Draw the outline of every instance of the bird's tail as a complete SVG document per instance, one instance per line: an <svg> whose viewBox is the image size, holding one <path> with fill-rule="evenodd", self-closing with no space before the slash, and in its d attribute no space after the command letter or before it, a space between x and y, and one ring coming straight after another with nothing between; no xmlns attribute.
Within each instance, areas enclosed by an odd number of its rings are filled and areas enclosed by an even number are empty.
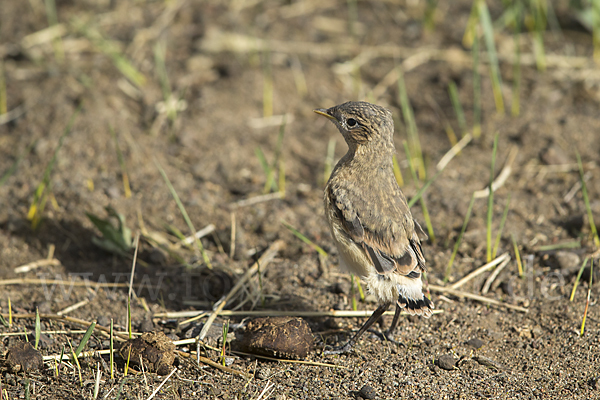
<svg viewBox="0 0 600 400"><path fill-rule="evenodd" d="M434 306L433 302L429 299L423 295L421 299L412 299L400 293L397 303L400 307L405 309L409 314L422 316L428 318L432 315Z"/></svg>

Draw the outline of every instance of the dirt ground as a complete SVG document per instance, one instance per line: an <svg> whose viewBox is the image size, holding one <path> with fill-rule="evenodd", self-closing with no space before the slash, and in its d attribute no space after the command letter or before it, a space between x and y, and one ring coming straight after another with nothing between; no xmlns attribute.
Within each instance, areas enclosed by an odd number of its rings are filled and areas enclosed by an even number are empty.
<svg viewBox="0 0 600 400"><path fill-rule="evenodd" d="M127 330L127 287L98 287L97 282L128 284L133 251L119 257L93 244L100 234L85 213L107 218L106 205L121 213L132 232L142 231L131 310L134 332L161 331L174 340L193 338L206 318L189 323L165 313L210 309L271 244L283 239L285 247L226 309L300 311L352 310L351 279L337 270L337 253L323 216L322 195L329 146L335 143L334 162L347 148L336 128L311 110L353 100L367 100L390 108L396 121L396 146L407 198L413 197L423 183L412 181L402 144L407 137L394 71L401 65L420 138L428 177L435 175L437 162L453 147L446 130L450 126L461 137L459 124L448 93L448 84L455 81L469 131L474 122L473 69L470 49L461 44L471 9L470 1L438 2L430 28L424 22L427 1L345 1L341 0L253 1L57 1L57 26L47 31L49 18L43 1L3 1L0 14L0 109L0 149L0 221L0 309L7 320L10 300L15 318L11 327L0 324L0 356L34 327L36 307L42 315L40 351L46 357L78 344L87 326L47 316L78 304L67 316ZM322 356L323 346L344 342L365 318L306 318L313 332L315 351L302 363L280 362L232 354L230 368L252 375L248 378L178 356L176 370L154 398L283 399L343 398L420 399L600 399L600 316L597 285L592 288L584 335L579 335L588 292L589 269L584 273L573 301L568 301L578 270L585 256L599 262L581 189L576 153L581 154L592 214L600 222L600 117L600 79L593 58L592 34L579 25L566 1L553 3L560 30L543 31L547 66L543 72L535 67L531 32L520 35L521 63L520 115L510 116L515 70L510 60L515 53L515 37L499 23L495 34L506 114L496 112L487 55L480 54L482 134L452 160L423 195L436 237L423 244L437 314L428 319L405 317L396 335L399 346L367 333L348 356ZM0 366L0 386L8 398L70 399L92 398L97 367L102 371L98 398L147 399L165 377L154 373L124 373L125 360L117 356L115 378L110 380L107 355L94 355L81 359L81 379L69 360L56 376L56 363L47 360L41 370L22 373ZM487 197L477 199L447 284L442 280L466 215L472 193L489 185L494 133L498 133L496 177L510 165L509 176L494 194L494 238L509 196L509 210L497 253L512 257L484 297L501 303L492 304L433 289L454 283L485 263ZM197 230L214 224L214 232L201 239L214 270L209 270L196 247L165 250L156 241L178 242L171 226L187 235L191 233L157 166L162 166ZM73 124L56 155L40 225L34 230L28 214L37 189L72 116ZM255 203L243 201L264 195L267 176L258 155L261 151L272 168L275 185L281 190L285 173L285 197L273 195ZM230 319L232 331L245 318L235 316L216 319L207 343L217 347L223 323ZM460 292L480 295L491 270L459 287ZM287 222L330 254L326 259L292 234L281 222ZM110 341L97 330L86 349L107 349ZM14 268L47 258L50 248L57 262L42 262L21 274ZM525 276L520 279L513 246L513 236L524 260ZM421 201L412 208L413 216L425 226ZM494 22L503 14L499 1L489 9ZM284 114L286 123L278 164L278 138ZM376 306L368 294L358 310L373 310ZM207 348L202 355L220 363L219 352ZM124 189L123 176L130 181L131 197ZM181 352L195 351L195 345L181 345ZM64 288L48 280L67 280ZM379 332L392 320L386 316Z"/></svg>

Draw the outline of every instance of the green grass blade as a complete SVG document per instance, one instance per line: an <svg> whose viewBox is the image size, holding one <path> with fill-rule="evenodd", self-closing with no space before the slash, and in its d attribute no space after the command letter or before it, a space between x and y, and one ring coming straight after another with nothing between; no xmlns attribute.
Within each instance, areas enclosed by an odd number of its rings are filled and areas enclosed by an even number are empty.
<svg viewBox="0 0 600 400"><path fill-rule="evenodd" d="M275 181L275 171L278 166L280 166L280 161L284 135L285 131L286 123L286 116L284 115L281 123L276 146L274 159L271 165L268 166L267 177L264 189L264 193L268 193L270 187L275 191L277 191L277 185ZM267 161L263 154L262 156L265 162ZM281 181L281 173L279 179Z"/></svg>
<svg viewBox="0 0 600 400"><path fill-rule="evenodd" d="M456 256L464 234L466 230L472 211L475 200L474 193L471 198L463 224L460 232L456 242L454 246L452 254L445 272L444 278L444 282L448 282L450 276L454 261Z"/></svg>
<svg viewBox="0 0 600 400"><path fill-rule="evenodd" d="M430 31L434 31L435 27L435 14L438 3L438 0L426 0L426 7L424 12L423 23L425 29Z"/></svg>
<svg viewBox="0 0 600 400"><path fill-rule="evenodd" d="M494 40L494 35L492 23L488 8L485 2L486 1L478 0L478 8L480 21L483 28L484 38L490 63L492 86L497 113L503 114L505 111L504 103L501 90L502 84L499 65Z"/></svg>
<svg viewBox="0 0 600 400"><path fill-rule="evenodd" d="M92 335L96 325L95 321L90 324L90 325L86 331L81 341L74 352L76 357L78 357L81 353Z"/></svg>
<svg viewBox="0 0 600 400"><path fill-rule="evenodd" d="M570 299L571 303L574 299L575 293L584 270L587 263L590 258L589 256L584 259L584 260L578 272L570 297Z"/></svg>
<svg viewBox="0 0 600 400"><path fill-rule="evenodd" d="M493 258L492 257L492 229L493 207L493 201L494 193L492 187L493 182L495 173L495 165L497 150L498 134L496 134L494 138L491 163L490 174L489 194L488 198L487 221L486 227L487 229L486 241L487 257L487 262L491 262Z"/></svg>
<svg viewBox="0 0 600 400"><path fill-rule="evenodd" d="M583 166L580 155L576 151L576 155L579 168L580 178L581 185L583 198L587 213L591 232L591 233L595 247L600 247L600 238L598 234L597 228L594 221L593 215L590 204L589 199L586 182L585 183Z"/></svg>
<svg viewBox="0 0 600 400"><path fill-rule="evenodd" d="M524 277L524 273L522 260L520 254L520 253L515 237L511 233L511 237L516 260L518 269L519 277L522 278Z"/></svg>
<svg viewBox="0 0 600 400"><path fill-rule="evenodd" d="M146 78L144 74L137 70L133 65L122 53L118 44L103 37L100 32L89 26L90 24L85 21L77 20L73 24L76 30L80 32L101 52L108 56L112 61L114 66L120 71L122 75L139 88L143 87L146 83Z"/></svg>
<svg viewBox="0 0 600 400"><path fill-rule="evenodd" d="M546 70L546 61L543 38L543 35L546 30L547 20L546 15L545 2L539 1L532 1L530 4L534 27L533 38L533 50L538 70L542 72Z"/></svg>
<svg viewBox="0 0 600 400"><path fill-rule="evenodd" d="M109 130L113 139L115 147L117 154L118 161L121 171L124 189L125 198L131 198L131 188L129 183L129 179L127 169L122 152L120 148L116 132L113 127L109 123Z"/></svg>
<svg viewBox="0 0 600 400"><path fill-rule="evenodd" d="M41 334L41 328L40 317L39 312L37 307L36 306L35 326L35 345L34 347L37 351L38 347Z"/></svg>
<svg viewBox="0 0 600 400"><path fill-rule="evenodd" d="M426 175L421 146L419 138L413 110L410 104L408 97L403 73L401 68L399 66L397 69L398 78L397 82L398 86L398 94L404 121L406 127L410 151L410 153L414 155L412 162L418 172L418 176L422 179L425 179Z"/></svg>
<svg viewBox="0 0 600 400"><path fill-rule="evenodd" d="M479 20L478 7L477 8L478 0L472 2L471 11L466 26L462 41L463 45L467 48L471 48L474 44L477 37L477 24Z"/></svg>
<svg viewBox="0 0 600 400"><path fill-rule="evenodd" d="M266 178L265 184L263 189L263 193L267 194L271 190L275 192L278 190L277 185L275 181L272 177L274 173L265 156L261 148L255 148L255 153L265 174Z"/></svg>
<svg viewBox="0 0 600 400"><path fill-rule="evenodd" d="M200 251L204 261L208 268L212 270L212 265L208 256L200 240L194 236L197 232L185 208L178 195L165 172L156 160L155 163L168 188L178 207L195 240L196 245Z"/></svg>
<svg viewBox="0 0 600 400"><path fill-rule="evenodd" d="M444 170L444 169L437 171L432 178L428 179L424 184L412 198L408 202L408 204L409 208L413 206L416 202L416 201L420 200L423 194Z"/></svg>
<svg viewBox="0 0 600 400"><path fill-rule="evenodd" d="M352 273L350 277L351 281L350 295L351 299L351 306L353 311L357 311L357 304L355 292L355 286L354 281L355 283L355 277Z"/></svg>
<svg viewBox="0 0 600 400"><path fill-rule="evenodd" d="M114 327L113 320L111 317L110 328L110 346L109 344L110 352L109 358L110 366L110 372L111 380L114 380Z"/></svg>
<svg viewBox="0 0 600 400"><path fill-rule="evenodd" d="M266 50L263 55L263 117L266 118L273 116L273 83L270 52Z"/></svg>
<svg viewBox="0 0 600 400"><path fill-rule="evenodd" d="M511 115L516 118L520 113L520 98L521 76L521 51L520 46L521 20L522 12L521 7L515 7L514 29L514 33L515 59L513 65L513 81L512 90L511 111Z"/></svg>
<svg viewBox="0 0 600 400"><path fill-rule="evenodd" d="M358 290L359 294L360 300L364 302L365 298L364 292L359 277L356 277L356 286Z"/></svg>
<svg viewBox="0 0 600 400"><path fill-rule="evenodd" d="M166 54L167 48L165 40L160 40L156 42L154 49L154 57L156 69L165 103L167 103L172 97L171 85L169 79L166 67ZM177 111L176 107L169 107L169 120L175 120Z"/></svg>
<svg viewBox="0 0 600 400"><path fill-rule="evenodd" d="M226 364L225 356L226 354L227 337L229 328L229 320L227 320L226 324L223 324L222 337L222 344L221 355L222 365L225 366Z"/></svg>
<svg viewBox="0 0 600 400"><path fill-rule="evenodd" d="M467 128L466 121L463 109L459 99L457 87L454 81L451 81L448 88L451 101L453 107L455 112L461 133L461 137L467 133Z"/></svg>
<svg viewBox="0 0 600 400"><path fill-rule="evenodd" d="M500 242L502 234L507 217L509 209L510 201L511 201L511 197L509 194L506 204L501 220L499 229L496 238L492 253L492 259L495 259L496 257Z"/></svg>
<svg viewBox="0 0 600 400"><path fill-rule="evenodd" d="M593 58L596 63L600 63L600 1L595 0L591 2L592 4L591 10L593 23L592 24L593 48Z"/></svg>
<svg viewBox="0 0 600 400"><path fill-rule="evenodd" d="M479 64L480 46L479 37L475 34L472 48L473 68L473 138L478 139L481 135L481 76L479 70Z"/></svg>
<svg viewBox="0 0 600 400"><path fill-rule="evenodd" d="M422 208L423 215L425 220L429 238L431 242L435 242L435 235L429 213L426 204L422 195L425 190L420 190L418 195ZM415 183L419 182L418 181L417 174L413 165L411 159L410 151L406 142L403 142L407 158L409 161L409 167ZM415 204L414 203L412 198L409 204L409 209L411 204ZM425 188L424 184L421 189ZM437 175L442 171L438 171Z"/></svg>
<svg viewBox="0 0 600 400"><path fill-rule="evenodd" d="M281 223L293 234L302 241L307 244L315 250L324 257L328 257L328 254L321 247L317 245L300 232L298 230L288 223L282 219Z"/></svg>
<svg viewBox="0 0 600 400"><path fill-rule="evenodd" d="M585 325L590 302L591 292L593 281L593 258L591 259L590 268L590 273L588 290L586 304L582 321L580 336L583 336L585 329Z"/></svg>
<svg viewBox="0 0 600 400"><path fill-rule="evenodd" d="M129 296L127 300L127 327L129 339L132 339L133 337L132 333L133 333L132 327L131 308L131 297Z"/></svg>

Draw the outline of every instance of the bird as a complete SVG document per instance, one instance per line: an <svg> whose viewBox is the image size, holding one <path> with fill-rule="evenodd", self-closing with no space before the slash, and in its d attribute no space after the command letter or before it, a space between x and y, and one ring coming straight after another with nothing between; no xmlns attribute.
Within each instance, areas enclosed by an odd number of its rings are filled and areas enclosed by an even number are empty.
<svg viewBox="0 0 600 400"><path fill-rule="evenodd" d="M325 214L339 254L340 266L365 281L367 288L378 299L378 307L352 338L346 344L324 352L325 355L349 353L364 332L368 330L391 305L395 303L395 313L390 327L385 333L386 338L391 339L402 311L428 318L433 314L434 303L423 294L421 276L427 269L419 235L426 236L419 224L413 218L406 199L397 182L393 170L393 158L395 151L393 140L394 125L391 111L381 106L361 101L344 103L327 109L315 109L314 112L327 118L336 125L348 145L348 151L335 166L324 189Z"/></svg>

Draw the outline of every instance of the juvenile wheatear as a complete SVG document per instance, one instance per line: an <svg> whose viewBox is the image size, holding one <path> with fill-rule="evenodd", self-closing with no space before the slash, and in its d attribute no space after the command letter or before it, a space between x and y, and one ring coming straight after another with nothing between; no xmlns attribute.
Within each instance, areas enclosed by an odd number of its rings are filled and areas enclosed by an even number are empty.
<svg viewBox="0 0 600 400"><path fill-rule="evenodd" d="M385 108L365 102L348 102L328 109L315 109L316 113L325 116L335 124L350 148L334 168L324 191L325 213L340 256L340 263L350 272L361 277L366 281L368 289L379 300L379 306L347 344L324 354L338 354L348 352L360 337L388 308L392 303L396 304L395 315L386 336L391 335L397 325L401 311L405 310L412 314L430 317L434 304L423 295L421 276L426 268L418 233L424 234L418 223L414 221L405 198L398 185L393 172L393 156L395 152L393 141L394 126L391 112Z"/></svg>

